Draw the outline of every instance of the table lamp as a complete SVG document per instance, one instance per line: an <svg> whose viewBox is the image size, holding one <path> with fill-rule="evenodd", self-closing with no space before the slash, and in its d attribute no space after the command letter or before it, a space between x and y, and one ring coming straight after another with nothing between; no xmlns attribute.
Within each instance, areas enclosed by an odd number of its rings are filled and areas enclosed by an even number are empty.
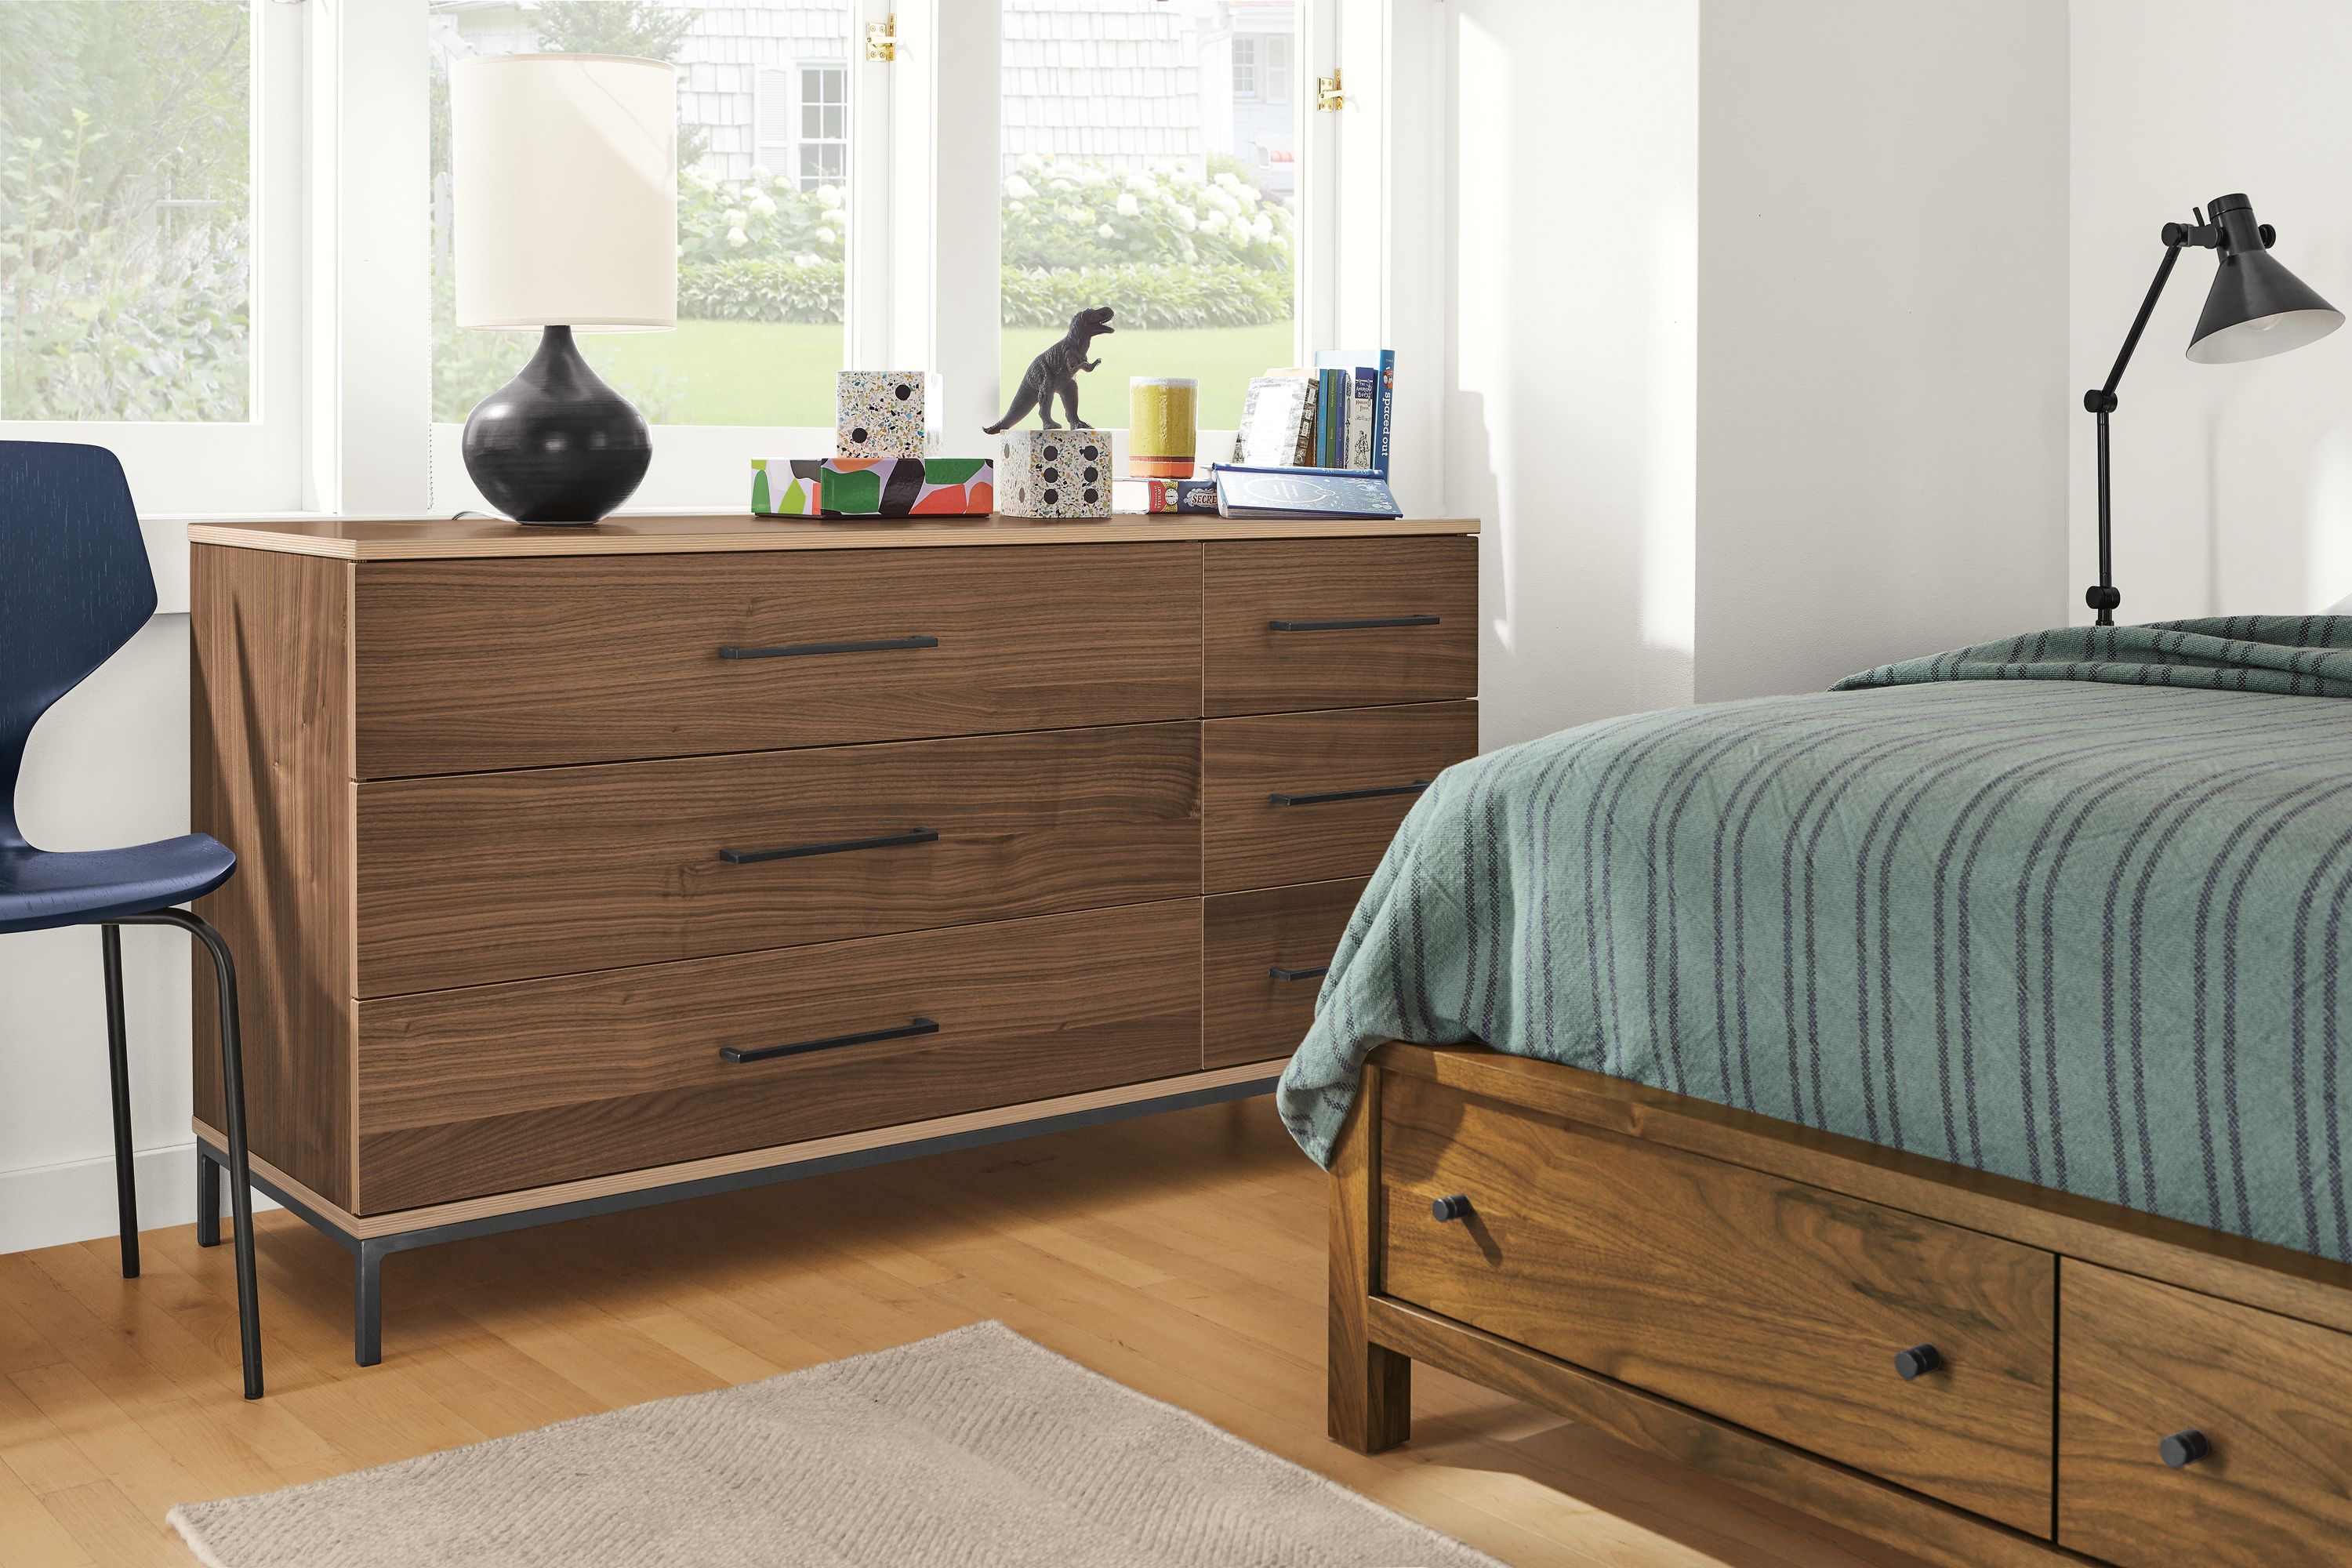
<svg viewBox="0 0 2352 1568"><path fill-rule="evenodd" d="M2095 611L2095 626L2108 626L2122 598L2112 582L2108 417L2117 405L2116 389L2184 246L2218 249L2219 266L2186 355L2199 363L2231 363L2263 358L2307 344L2340 328L2346 318L2269 254L2276 231L2268 224L2257 224L2247 195L2234 193L2213 200L2190 226L2168 222L2159 232L2167 251L2105 384L2084 394L2084 406L2096 416L2098 582L2085 591L2085 604Z"/></svg>
<svg viewBox="0 0 2352 1568"><path fill-rule="evenodd" d="M538 351L512 381L480 402L465 424L462 450L467 471L488 501L520 523L592 524L623 503L641 482L651 458L650 430L641 413L593 373L574 344L573 331L670 329L676 325L676 79L673 66L656 60L588 54L482 56L454 63L450 75L457 322L466 328L541 331Z"/></svg>

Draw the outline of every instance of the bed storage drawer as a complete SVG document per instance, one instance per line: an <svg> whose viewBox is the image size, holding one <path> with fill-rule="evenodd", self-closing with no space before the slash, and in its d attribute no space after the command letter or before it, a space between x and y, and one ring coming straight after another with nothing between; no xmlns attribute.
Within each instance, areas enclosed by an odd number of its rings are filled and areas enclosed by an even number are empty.
<svg viewBox="0 0 2352 1568"><path fill-rule="evenodd" d="M1196 1071L1200 1054L1200 900L1188 900L368 1001L358 1005L360 1212L375 1213L854 1131Z"/></svg>
<svg viewBox="0 0 2352 1568"><path fill-rule="evenodd" d="M1362 878L1217 896L1205 900L1203 941L1204 1068L1284 1058L1297 1047L1310 1026L1324 973L1366 883Z"/></svg>
<svg viewBox="0 0 2352 1568"><path fill-rule="evenodd" d="M1476 540L1469 535L1310 542L1212 542L1203 546L1203 711L1214 716L1472 698L1476 689Z"/></svg>
<svg viewBox="0 0 2352 1568"><path fill-rule="evenodd" d="M1199 726L1190 721L362 783L358 788L359 995L373 996L1174 898L1200 891Z"/></svg>
<svg viewBox="0 0 2352 1568"><path fill-rule="evenodd" d="M1475 754L1477 742L1477 704L1465 701L1212 720L1203 725L1203 877L1206 891L1214 892L1363 876L1371 873L1417 796L1443 768Z"/></svg>
<svg viewBox="0 0 2352 1568"><path fill-rule="evenodd" d="M2352 1335L2070 1259L2063 1264L2061 1311L2065 1369L2059 1405L2059 1543L2127 1568L2170 1568L2188 1561L2215 1568L2287 1568L2352 1562Z"/></svg>
<svg viewBox="0 0 2352 1568"><path fill-rule="evenodd" d="M1406 1074L1383 1078L1380 1142L1381 1291L2045 1538L2051 1531L2056 1259L2035 1249L1646 1142L1507 1109ZM1897 1352L1932 1345L1935 1365L1909 1379L1898 1374ZM1433 1202L1466 1196L1467 1217L1438 1220Z"/></svg>
<svg viewBox="0 0 2352 1568"><path fill-rule="evenodd" d="M358 777L372 778L1195 718L1200 700L1199 544L1175 542L1127 546L982 547L368 563L356 574L352 634Z"/></svg>

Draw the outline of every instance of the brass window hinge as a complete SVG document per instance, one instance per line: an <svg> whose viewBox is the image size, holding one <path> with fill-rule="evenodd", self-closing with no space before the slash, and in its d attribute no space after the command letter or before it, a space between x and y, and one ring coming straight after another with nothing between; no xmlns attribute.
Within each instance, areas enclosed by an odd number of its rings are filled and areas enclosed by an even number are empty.
<svg viewBox="0 0 2352 1568"><path fill-rule="evenodd" d="M880 22L868 24L866 36L866 52L868 61L890 62L895 60L898 41L895 31L895 13Z"/></svg>
<svg viewBox="0 0 2352 1568"><path fill-rule="evenodd" d="M1316 110L1321 112L1338 112L1345 107L1347 101L1343 89L1341 71L1336 66L1330 73L1318 77L1317 84Z"/></svg>

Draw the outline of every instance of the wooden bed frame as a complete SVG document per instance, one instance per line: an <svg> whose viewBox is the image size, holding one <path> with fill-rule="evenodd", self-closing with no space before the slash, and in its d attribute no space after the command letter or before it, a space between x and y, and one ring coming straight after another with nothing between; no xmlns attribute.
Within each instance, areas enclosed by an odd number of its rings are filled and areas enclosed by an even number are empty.
<svg viewBox="0 0 2352 1568"><path fill-rule="evenodd" d="M1368 1453L1408 1439L1412 1362L1423 1360L1949 1568L2093 1563L2136 1568L2352 1563L2352 1267L1565 1067L1485 1051L1392 1043L1373 1053L1331 1169L1328 1422L1334 1438Z"/></svg>

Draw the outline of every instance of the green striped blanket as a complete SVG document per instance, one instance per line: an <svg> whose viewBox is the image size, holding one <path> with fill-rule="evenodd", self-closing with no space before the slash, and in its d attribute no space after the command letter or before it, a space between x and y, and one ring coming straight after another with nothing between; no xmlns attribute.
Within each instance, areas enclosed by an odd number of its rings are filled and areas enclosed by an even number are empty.
<svg viewBox="0 0 2352 1568"><path fill-rule="evenodd" d="M2352 995L2352 619L2315 616L2043 632L1871 670L1826 693L1622 717L1498 752L1447 770L1414 805L1367 889L1329 967L1313 1027L1282 1076L1278 1103L1295 1138L1327 1164L1367 1051L1383 1039L1486 1043L2341 1259L2352 1259L2344 1151Z"/></svg>

